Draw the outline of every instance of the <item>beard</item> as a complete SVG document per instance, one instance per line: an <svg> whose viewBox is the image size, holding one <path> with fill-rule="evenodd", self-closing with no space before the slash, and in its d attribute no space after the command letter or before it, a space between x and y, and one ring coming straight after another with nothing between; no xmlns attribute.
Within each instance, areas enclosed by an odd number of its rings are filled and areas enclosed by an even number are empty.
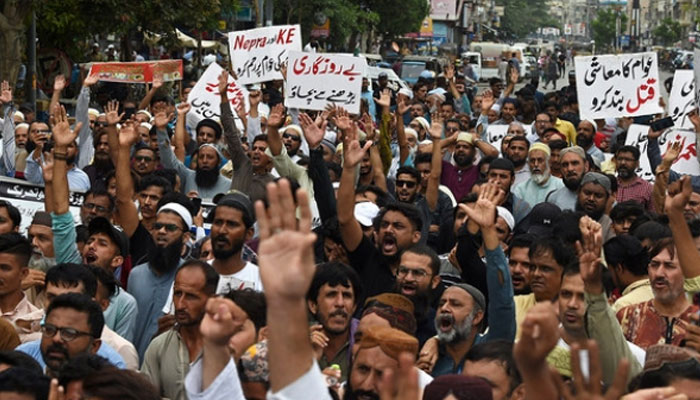
<svg viewBox="0 0 700 400"><path fill-rule="evenodd" d="M110 169L113 167L109 154L102 152L98 152L100 153L95 153L93 163L97 169L104 170Z"/></svg>
<svg viewBox="0 0 700 400"><path fill-rule="evenodd" d="M439 342L447 344L455 343L466 339L472 333L472 324L476 314L475 310L473 310L464 320L461 324L457 324L452 315L447 313L442 313L438 314L435 320L435 326ZM452 326L450 331L444 332L439 327L444 320L450 322Z"/></svg>
<svg viewBox="0 0 700 400"><path fill-rule="evenodd" d="M238 253L242 250L245 241L244 237L231 243L231 248L223 248L218 246L219 242L224 245L228 245L228 238L224 235L217 235L216 237L212 237L212 251L215 259L225 260ZM218 240L223 239L220 241Z"/></svg>
<svg viewBox="0 0 700 400"><path fill-rule="evenodd" d="M158 246L151 246L148 251L148 262L155 271L162 274L170 272L179 266L179 262L181 255L183 242L183 238L182 236L172 243L164 247Z"/></svg>
<svg viewBox="0 0 700 400"><path fill-rule="evenodd" d="M631 169L626 167L618 167L617 172L619 177L624 180L629 179L635 176L635 172Z"/></svg>
<svg viewBox="0 0 700 400"><path fill-rule="evenodd" d="M531 176L532 179L536 184L541 186L547 182L551 175L550 171L548 170L543 171L545 172L539 173L532 173Z"/></svg>
<svg viewBox="0 0 700 400"><path fill-rule="evenodd" d="M72 156L66 158L66 163L67 165L71 165L75 163L76 157L76 155L72 155Z"/></svg>
<svg viewBox="0 0 700 400"><path fill-rule="evenodd" d="M27 266L31 269L39 270L40 271L45 272L49 269L57 265L55 258L46 257L42 254L36 253L32 253L32 255Z"/></svg>
<svg viewBox="0 0 700 400"><path fill-rule="evenodd" d="M195 180L196 184L200 187L209 188L214 186L218 180L219 172L218 168L209 169L205 169L198 167L195 172Z"/></svg>
<svg viewBox="0 0 700 400"><path fill-rule="evenodd" d="M593 137L589 137L584 135L578 135L576 139L577 144L581 147L585 149L589 148L593 143Z"/></svg>
<svg viewBox="0 0 700 400"><path fill-rule="evenodd" d="M474 159L474 155L470 153L456 153L454 156L454 160L456 164L457 165L461 167L466 167L472 165Z"/></svg>
<svg viewBox="0 0 700 400"><path fill-rule="evenodd" d="M579 187L582 180L582 177L562 177L563 182L566 187L570 190L573 191L577 191Z"/></svg>
<svg viewBox="0 0 700 400"><path fill-rule="evenodd" d="M411 295L407 295L403 294L401 290L402 286L399 282L395 282L394 292L402 295L408 298L413 303L414 307L414 315L417 321L423 321L427 315L430 307L430 296L431 292L429 288L426 290L422 290L416 286L415 290L415 294Z"/></svg>
<svg viewBox="0 0 700 400"><path fill-rule="evenodd" d="M53 343L47 347L45 352L42 350L41 352L46 364L47 368L57 375L61 370L68 362L70 358L68 351L64 346ZM64 356L61 358L50 357L49 354L54 352L59 353Z"/></svg>
<svg viewBox="0 0 700 400"><path fill-rule="evenodd" d="M518 168L521 167L526 163L526 158L516 159L509 157L507 158L513 163L514 167Z"/></svg>
<svg viewBox="0 0 700 400"><path fill-rule="evenodd" d="M346 388L345 392L343 396L343 400L355 400L361 397L370 399L371 400L380 400L379 395L373 391L361 390L354 390L351 384L351 380L348 376L346 383Z"/></svg>
<svg viewBox="0 0 700 400"><path fill-rule="evenodd" d="M605 211L605 207L601 208L600 210L590 211L586 210L580 202L578 199L575 206L575 211L580 211L584 213L592 219L596 221L598 221L603 215Z"/></svg>

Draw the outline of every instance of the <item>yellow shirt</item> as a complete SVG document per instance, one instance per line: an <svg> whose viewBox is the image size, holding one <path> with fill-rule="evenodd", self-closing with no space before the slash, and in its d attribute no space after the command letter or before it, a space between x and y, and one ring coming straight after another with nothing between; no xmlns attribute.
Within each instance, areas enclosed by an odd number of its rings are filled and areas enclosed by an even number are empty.
<svg viewBox="0 0 700 400"><path fill-rule="evenodd" d="M514 296L515 309L516 323L516 333L515 340L518 340L520 336L520 328L522 323L530 308L532 308L536 303L535 295L532 293L525 295L518 295Z"/></svg>
<svg viewBox="0 0 700 400"><path fill-rule="evenodd" d="M576 145L576 136L577 134L575 128L571 122L561 119L557 119L553 127L559 131L559 132L564 134L567 138L568 143L571 145Z"/></svg>

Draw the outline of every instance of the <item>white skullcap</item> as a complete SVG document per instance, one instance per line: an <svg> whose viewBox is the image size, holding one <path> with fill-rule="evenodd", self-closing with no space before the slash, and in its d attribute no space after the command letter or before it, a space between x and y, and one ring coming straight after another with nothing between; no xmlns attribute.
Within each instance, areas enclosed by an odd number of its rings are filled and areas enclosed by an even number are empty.
<svg viewBox="0 0 700 400"><path fill-rule="evenodd" d="M416 139L416 140L418 139L418 135L416 131L412 128L409 127L404 129L405 134L408 135L414 136Z"/></svg>
<svg viewBox="0 0 700 400"><path fill-rule="evenodd" d="M515 223L513 215L505 208L498 205L497 209L498 217L502 218L506 223L510 230L512 231L515 225Z"/></svg>
<svg viewBox="0 0 700 400"><path fill-rule="evenodd" d="M22 120L20 121L25 121L25 117L24 113L23 113L19 111L14 111L16 112L12 115L15 117L18 117Z"/></svg>
<svg viewBox="0 0 700 400"><path fill-rule="evenodd" d="M291 124L282 129L279 133L283 133L287 131L288 130L294 131L296 133L301 136L303 133L302 129L299 125L293 124Z"/></svg>
<svg viewBox="0 0 700 400"><path fill-rule="evenodd" d="M430 126L430 125L427 120L423 117L415 117L411 122L415 121L421 125L426 132L429 130Z"/></svg>
<svg viewBox="0 0 700 400"><path fill-rule="evenodd" d="M152 125L151 124L147 122L144 122L140 124L141 127L145 127L146 128L150 131L152 129Z"/></svg>
<svg viewBox="0 0 700 400"><path fill-rule="evenodd" d="M136 114L143 114L147 116L149 121L154 117L146 110L144 109L136 111Z"/></svg>
<svg viewBox="0 0 700 400"><path fill-rule="evenodd" d="M29 124L23 122L16 125L15 130L22 128L26 128L27 129L29 128Z"/></svg>
<svg viewBox="0 0 700 400"><path fill-rule="evenodd" d="M96 109L92 108L89 108L88 111L88 115L91 115L96 117L100 116L100 112Z"/></svg>
<svg viewBox="0 0 700 400"><path fill-rule="evenodd" d="M398 91L399 94L402 94L411 99L413 98L413 92L407 88L403 88Z"/></svg>
<svg viewBox="0 0 700 400"><path fill-rule="evenodd" d="M193 223L193 219L191 214L189 210L181 204L173 202L170 202L160 207L158 213L165 211L171 211L177 214L183 219L187 226L188 231Z"/></svg>
<svg viewBox="0 0 700 400"><path fill-rule="evenodd" d="M490 111L491 110L497 113L500 113L501 109L501 106L499 104L495 104L491 107Z"/></svg>

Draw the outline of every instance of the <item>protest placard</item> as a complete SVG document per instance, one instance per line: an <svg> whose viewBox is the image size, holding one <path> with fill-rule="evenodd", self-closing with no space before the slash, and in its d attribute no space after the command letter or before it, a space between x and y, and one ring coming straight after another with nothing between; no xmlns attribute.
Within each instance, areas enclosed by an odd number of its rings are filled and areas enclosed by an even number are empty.
<svg viewBox="0 0 700 400"><path fill-rule="evenodd" d="M698 163L697 154L695 132L691 131L672 128L663 133L658 139L661 155L665 154L666 150L670 144L677 141L681 143L682 149L680 155L672 166L673 171L683 174L700 175L700 163ZM641 155L639 165L635 173L643 179L650 182L654 182L655 178L647 156L648 139L647 137L649 126L645 125L632 124L628 129L625 145L629 145L639 148Z"/></svg>
<svg viewBox="0 0 700 400"><path fill-rule="evenodd" d="M20 233L24 234L30 225L36 211L45 211L45 206L44 202L45 198L44 189L42 186L34 185L26 181L22 180L5 177L0 177L0 197L9 202L18 209L21 215ZM76 226L82 223L80 217L80 209L84 201L84 193L78 192L70 192L69 199L69 208Z"/></svg>
<svg viewBox="0 0 700 400"><path fill-rule="evenodd" d="M290 51L287 75L287 88L285 106L292 108L323 110L327 104L332 103L345 109L352 114L359 114L361 98L362 77L366 67L366 60L362 57L357 57L329 54L306 53L295 51Z"/></svg>
<svg viewBox="0 0 700 400"><path fill-rule="evenodd" d="M187 100L192 107L187 116L187 126L194 128L200 120L207 118L220 120L220 111L221 99L218 88L218 77L223 70L217 63L211 63L190 92ZM236 109L241 103L247 106L248 92L245 87L241 85L229 75L228 95L228 99L231 105L234 118L237 118Z"/></svg>
<svg viewBox="0 0 700 400"><path fill-rule="evenodd" d="M676 70L674 76L673 83L669 99L669 113L673 120L675 128L688 129L694 129L693 125L688 116L688 114L696 108L695 93L695 75L693 70Z"/></svg>
<svg viewBox="0 0 700 400"><path fill-rule="evenodd" d="M489 125L486 131L486 141L493 146L500 152L501 150L501 143L504 137L507 135L508 125Z"/></svg>
<svg viewBox="0 0 700 400"><path fill-rule="evenodd" d="M592 119L612 117L649 115L664 112L659 104L660 95L658 65L656 52L627 54L575 57L576 82L579 104L580 119Z"/></svg>
<svg viewBox="0 0 700 400"><path fill-rule="evenodd" d="M164 60L141 62L115 62L93 63L91 67L89 75L97 75L99 80L103 81L125 83L147 83L152 82L154 76L160 76L164 82L181 80L183 76L183 64L181 59L176 60Z"/></svg>
<svg viewBox="0 0 700 400"><path fill-rule="evenodd" d="M294 50L301 51L301 32L299 24L267 27L229 33L229 46L232 66L240 84L258 83L273 80L283 80L280 67L288 58L288 51Z"/></svg>

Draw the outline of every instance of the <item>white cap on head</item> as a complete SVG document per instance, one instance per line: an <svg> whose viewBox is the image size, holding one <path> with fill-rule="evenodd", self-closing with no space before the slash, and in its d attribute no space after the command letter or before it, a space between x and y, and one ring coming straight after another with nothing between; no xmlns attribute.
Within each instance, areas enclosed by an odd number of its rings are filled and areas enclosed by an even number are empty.
<svg viewBox="0 0 700 400"><path fill-rule="evenodd" d="M23 113L19 111L15 111L13 115L15 117L19 117L21 121L25 121L25 117L24 113Z"/></svg>
<svg viewBox="0 0 700 400"><path fill-rule="evenodd" d="M188 231L193 223L193 219L191 214L189 210L184 206L178 203L171 202L162 206L158 209L158 213L165 211L171 211L177 214L183 219L187 226Z"/></svg>
<svg viewBox="0 0 700 400"><path fill-rule="evenodd" d="M515 221L513 216L506 208L499 206L497 208L498 217L503 219L506 223L510 230L512 231L515 225Z"/></svg>

